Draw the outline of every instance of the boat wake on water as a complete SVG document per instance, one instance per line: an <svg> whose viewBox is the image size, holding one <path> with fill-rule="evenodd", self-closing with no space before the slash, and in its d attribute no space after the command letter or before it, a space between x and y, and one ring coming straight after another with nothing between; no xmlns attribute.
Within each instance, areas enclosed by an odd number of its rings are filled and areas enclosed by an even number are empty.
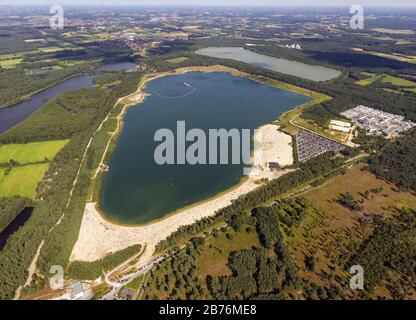
<svg viewBox="0 0 416 320"><path fill-rule="evenodd" d="M184 85L190 89L191 90L186 93L181 95L175 96L169 96L163 95L156 91L152 91L149 93L154 94L162 98L171 99L176 99L185 97L190 95L194 93L194 92L198 89L185 82Z"/></svg>

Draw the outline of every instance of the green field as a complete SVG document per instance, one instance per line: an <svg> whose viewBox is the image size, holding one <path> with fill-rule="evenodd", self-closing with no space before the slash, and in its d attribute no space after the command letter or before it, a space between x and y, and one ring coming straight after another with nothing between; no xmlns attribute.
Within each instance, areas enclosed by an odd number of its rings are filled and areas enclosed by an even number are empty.
<svg viewBox="0 0 416 320"><path fill-rule="evenodd" d="M0 168L0 186L1 186L4 179L4 173L5 169L4 168Z"/></svg>
<svg viewBox="0 0 416 320"><path fill-rule="evenodd" d="M6 175L4 175L4 170L2 169L0 180L0 197L9 197L17 195L33 199L36 197L36 188L38 183L42 178L49 166L49 164L36 164L34 165L27 165L25 166L12 168L12 170Z"/></svg>
<svg viewBox="0 0 416 320"><path fill-rule="evenodd" d="M18 53L14 53L16 54L6 54L0 55L0 60L8 60L20 58L22 57L22 54Z"/></svg>
<svg viewBox="0 0 416 320"><path fill-rule="evenodd" d="M140 285L141 287L143 281L144 275L140 275L140 276L136 278L130 282L125 286L126 288L137 292L140 289Z"/></svg>
<svg viewBox="0 0 416 320"><path fill-rule="evenodd" d="M399 78L392 76L385 76L382 80L383 83L387 83L391 84L395 86L406 87L416 87L416 82L410 81L405 79Z"/></svg>
<svg viewBox="0 0 416 320"><path fill-rule="evenodd" d="M186 57L178 57L176 58L175 58L167 60L166 61L173 64L181 63L186 61L190 58Z"/></svg>
<svg viewBox="0 0 416 320"><path fill-rule="evenodd" d="M355 82L355 84L363 86L366 86L371 84L379 80L383 83L391 84L391 85L399 87L416 87L416 82L384 74L375 74L367 73L363 72L362 75L367 76L369 77Z"/></svg>
<svg viewBox="0 0 416 320"><path fill-rule="evenodd" d="M59 140L57 141L49 141L24 144L12 144L0 146L0 164L4 164L0 171L0 197L8 197L17 195L34 199L36 198L36 187L48 169L49 163L56 155L68 142L68 140ZM12 159L19 164L6 169L5 165Z"/></svg>
<svg viewBox="0 0 416 320"><path fill-rule="evenodd" d="M68 142L68 140L59 140L57 141L53 141L39 142L24 144L14 144L4 145L0 146L0 163L6 163L13 159L21 164L25 164L39 162L47 160L48 161L52 160L56 155Z"/></svg>
<svg viewBox="0 0 416 320"><path fill-rule="evenodd" d="M364 75L368 76L370 77L356 82L355 83L355 84L363 86L365 86L369 85L373 83L385 75L380 75L365 73L361 73Z"/></svg>
<svg viewBox="0 0 416 320"><path fill-rule="evenodd" d="M22 62L22 58L13 58L15 59L1 60L0 61L0 67L6 69L13 69L19 64Z"/></svg>
<svg viewBox="0 0 416 320"><path fill-rule="evenodd" d="M379 28L373 28L372 31L375 31L380 33L391 34L406 35L410 35L415 34L415 31L411 30L403 29L397 29Z"/></svg>
<svg viewBox="0 0 416 320"><path fill-rule="evenodd" d="M416 93L416 86L415 88L410 88L404 90L406 91Z"/></svg>

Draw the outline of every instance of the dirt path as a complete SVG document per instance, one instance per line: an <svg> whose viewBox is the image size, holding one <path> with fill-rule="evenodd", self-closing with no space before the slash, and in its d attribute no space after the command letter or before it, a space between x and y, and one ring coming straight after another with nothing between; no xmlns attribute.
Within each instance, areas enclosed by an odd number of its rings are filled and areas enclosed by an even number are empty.
<svg viewBox="0 0 416 320"><path fill-rule="evenodd" d="M18 300L20 297L22 288L29 285L31 282L36 269L36 264L38 259L40 255L40 253L45 241L43 240L42 240L30 265L28 269L28 276L24 285L17 288L15 295L14 300Z"/></svg>

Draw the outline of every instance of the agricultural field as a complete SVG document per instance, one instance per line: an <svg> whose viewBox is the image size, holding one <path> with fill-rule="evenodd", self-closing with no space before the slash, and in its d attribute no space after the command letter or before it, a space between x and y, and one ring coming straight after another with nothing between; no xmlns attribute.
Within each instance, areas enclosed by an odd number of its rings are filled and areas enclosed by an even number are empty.
<svg viewBox="0 0 416 320"><path fill-rule="evenodd" d="M411 30L404 29L402 30L397 29L379 28L375 28L371 29L371 30L376 32L388 34L405 35L412 35L416 33L415 31Z"/></svg>
<svg viewBox="0 0 416 320"><path fill-rule="evenodd" d="M32 199L36 199L36 188L39 182L42 178L49 167L50 162L56 155L68 142L68 140L53 141L39 142L25 144L18 144L2 145L0 148L0 164L4 164L0 169L0 197L9 197L18 195ZM9 163L12 159L15 163Z"/></svg>
<svg viewBox="0 0 416 320"><path fill-rule="evenodd" d="M52 53L57 52L65 50L64 49L60 47L47 47L45 48L40 48L39 51L43 53Z"/></svg>
<svg viewBox="0 0 416 320"><path fill-rule="evenodd" d="M368 78L355 82L355 84L363 86L366 86L371 84L383 77L385 75L380 75L368 73L362 73L362 75L368 76Z"/></svg>
<svg viewBox="0 0 416 320"><path fill-rule="evenodd" d="M409 56L396 53L387 53L375 51L367 51L361 48L352 48L353 51L359 52L371 55L388 59L397 61L404 62L411 64L415 64L416 62L416 57L414 56Z"/></svg>
<svg viewBox="0 0 416 320"><path fill-rule="evenodd" d="M186 61L190 58L186 57L177 57L179 58L175 58L167 60L166 61L170 63L175 64L181 63Z"/></svg>
<svg viewBox="0 0 416 320"><path fill-rule="evenodd" d="M404 90L406 91L416 93L416 87L414 88L408 88Z"/></svg>
<svg viewBox="0 0 416 320"><path fill-rule="evenodd" d="M49 161L53 159L60 150L67 144L69 140L60 140L56 141L38 142L24 144L12 144L4 145L0 146L0 164L9 162L12 159L17 162L21 164L26 164L31 163L42 162L46 159Z"/></svg>
<svg viewBox="0 0 416 320"><path fill-rule="evenodd" d="M22 62L22 58L12 58L14 59L0 60L0 67L4 69L13 69L19 64Z"/></svg>
<svg viewBox="0 0 416 320"><path fill-rule="evenodd" d="M388 76L383 77L381 81L384 83L388 83L394 85L394 86L405 87L416 87L416 82L411 81L404 79L392 76L386 75Z"/></svg>
<svg viewBox="0 0 416 320"><path fill-rule="evenodd" d="M6 175L3 171L3 176L0 180L0 197L6 197L19 196L26 197L31 199L35 199L36 195L36 189L37 185L44 175L48 168L50 164L46 163L44 164L27 165L13 168Z"/></svg>
<svg viewBox="0 0 416 320"><path fill-rule="evenodd" d="M7 69L13 69L17 67L17 65L21 64L23 60L24 55L30 54L38 51L28 51L26 52L21 52L5 54L0 55L0 68Z"/></svg>
<svg viewBox="0 0 416 320"><path fill-rule="evenodd" d="M409 87L411 92L413 90L412 89L416 88L416 82L401 78L389 75L383 74L374 74L363 72L362 75L367 77L369 77L355 82L355 84L362 86L367 86L372 84L376 82L377 81L381 81L381 83L387 84L398 87L399 88L407 88L405 89L406 91ZM399 91L396 93L400 93Z"/></svg>

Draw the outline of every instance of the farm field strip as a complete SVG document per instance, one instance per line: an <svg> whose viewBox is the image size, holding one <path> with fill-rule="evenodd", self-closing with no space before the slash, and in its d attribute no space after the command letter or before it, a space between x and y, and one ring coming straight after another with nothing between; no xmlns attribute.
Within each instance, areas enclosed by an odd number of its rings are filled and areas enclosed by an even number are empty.
<svg viewBox="0 0 416 320"><path fill-rule="evenodd" d="M19 167L12 168L10 172L5 176L3 171L3 177L0 177L0 196L5 197L20 196L35 199L36 195L36 188L38 183L42 178L50 165L46 163L42 164L27 165Z"/></svg>
<svg viewBox="0 0 416 320"><path fill-rule="evenodd" d="M37 186L47 171L50 163L56 155L68 142L68 140L53 141L37 142L25 144L12 144L0 146L0 197L22 196L35 199ZM12 159L15 163L11 163Z"/></svg>
<svg viewBox="0 0 416 320"><path fill-rule="evenodd" d="M37 142L25 144L12 144L4 145L0 146L0 164L9 162L12 159L17 162L21 164L25 164L39 162L53 159L60 150L67 144L69 140L59 140L55 141Z"/></svg>

